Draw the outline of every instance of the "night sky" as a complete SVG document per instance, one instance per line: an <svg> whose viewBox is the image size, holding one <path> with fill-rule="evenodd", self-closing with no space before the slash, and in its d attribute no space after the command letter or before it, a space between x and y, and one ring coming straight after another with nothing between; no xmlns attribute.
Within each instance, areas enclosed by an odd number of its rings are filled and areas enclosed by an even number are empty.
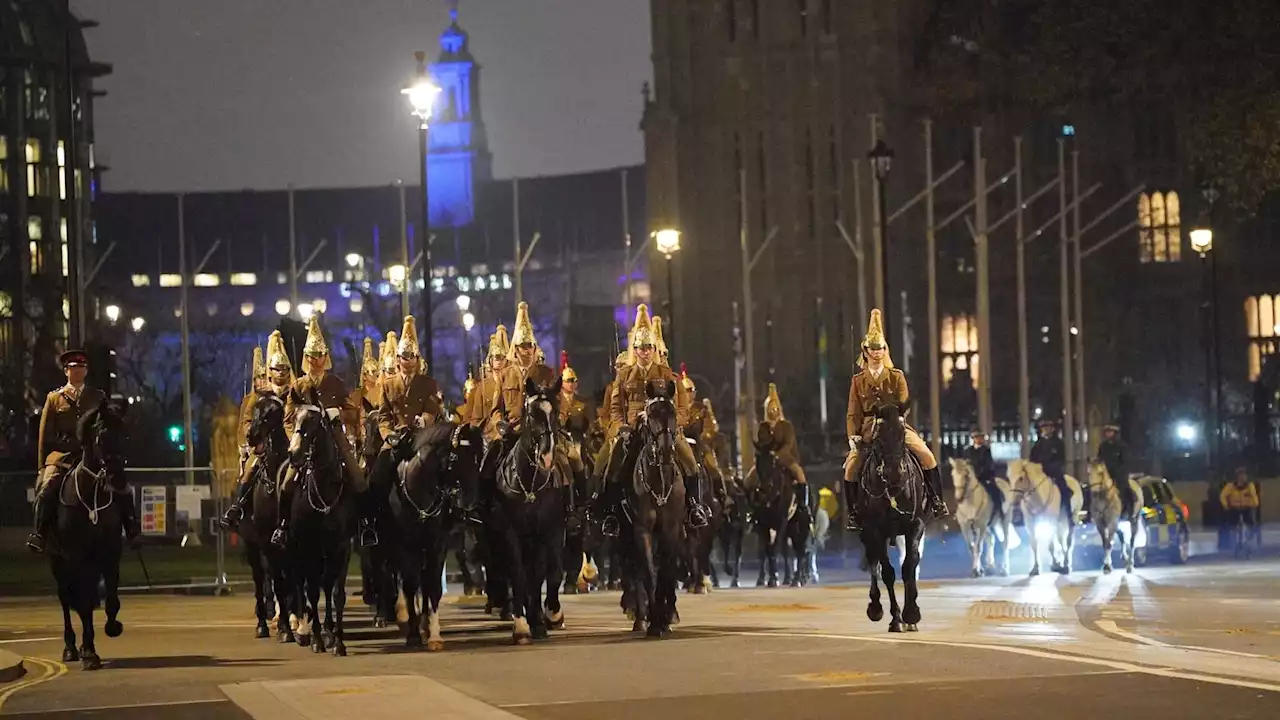
<svg viewBox="0 0 1280 720"><path fill-rule="evenodd" d="M86 33L93 58L114 65L114 73L98 82L109 94L96 102L98 160L112 167L104 182L106 190L185 190L382 185L401 177L416 182L416 135L400 89L412 78L414 49L438 55L438 36L448 22L448 0L72 0L75 12L102 24ZM482 104L498 177L554 174L641 162L644 150L640 132L641 84L650 77L648 3L643 0L460 0L460 24L471 35L471 50L482 65Z"/></svg>

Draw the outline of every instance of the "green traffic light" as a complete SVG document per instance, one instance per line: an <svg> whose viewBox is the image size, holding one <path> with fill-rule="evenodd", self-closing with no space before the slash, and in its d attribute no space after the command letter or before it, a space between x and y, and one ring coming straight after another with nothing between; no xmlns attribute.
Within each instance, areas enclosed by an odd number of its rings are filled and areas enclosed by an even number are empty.
<svg viewBox="0 0 1280 720"><path fill-rule="evenodd" d="M171 442L171 443L178 444L182 438L182 431L181 427L175 425L168 428L168 436Z"/></svg>

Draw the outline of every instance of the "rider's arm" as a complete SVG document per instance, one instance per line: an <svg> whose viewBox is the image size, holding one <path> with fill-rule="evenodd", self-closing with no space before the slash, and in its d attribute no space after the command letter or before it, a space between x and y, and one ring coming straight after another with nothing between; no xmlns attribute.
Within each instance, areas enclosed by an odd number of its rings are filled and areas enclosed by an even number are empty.
<svg viewBox="0 0 1280 720"><path fill-rule="evenodd" d="M905 408L910 398L909 388L904 374L895 368L893 371L896 379L895 400L901 410Z"/></svg>
<svg viewBox="0 0 1280 720"><path fill-rule="evenodd" d="M54 411L56 393L49 393L47 397L42 411L38 435L37 450L37 460L38 470L42 469L48 454L49 450L46 443L47 441L46 431L50 417Z"/></svg>
<svg viewBox="0 0 1280 720"><path fill-rule="evenodd" d="M399 375L389 380L384 387L382 402L378 415L379 434L385 442L398 429L399 419L396 414L394 399L400 392L403 386L399 380Z"/></svg>
<svg viewBox="0 0 1280 720"><path fill-rule="evenodd" d="M626 407L626 401L624 395L624 385L626 368L619 370L614 382L612 395L610 399L609 412L609 420L616 427L620 427L625 423Z"/></svg>
<svg viewBox="0 0 1280 720"><path fill-rule="evenodd" d="M678 377L671 373L668 379L674 381L676 392L676 405L677 427L683 428L690 423L690 411L692 403L688 395L688 391Z"/></svg>
<svg viewBox="0 0 1280 720"><path fill-rule="evenodd" d="M1221 507L1225 509L1232 509L1233 507L1232 499L1233 495L1233 483L1226 483L1220 492L1219 498Z"/></svg>
<svg viewBox="0 0 1280 720"><path fill-rule="evenodd" d="M863 410L858 392L858 376L856 375L851 380L848 402L846 424L848 437L852 438L860 435L862 430L863 420Z"/></svg>

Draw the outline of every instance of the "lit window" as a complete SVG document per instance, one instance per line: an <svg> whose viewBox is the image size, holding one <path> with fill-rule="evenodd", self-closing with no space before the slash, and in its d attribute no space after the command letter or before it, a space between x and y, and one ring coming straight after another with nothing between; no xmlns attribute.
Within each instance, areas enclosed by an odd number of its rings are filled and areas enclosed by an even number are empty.
<svg viewBox="0 0 1280 720"><path fill-rule="evenodd" d="M27 163L32 164L39 164L41 157L41 151L40 141L35 138L27 138L25 153Z"/></svg>
<svg viewBox="0 0 1280 720"><path fill-rule="evenodd" d="M43 239L42 226L42 219L38 216L29 216L27 222L28 236L29 240L38 241Z"/></svg>
<svg viewBox="0 0 1280 720"><path fill-rule="evenodd" d="M12 296L5 292L0 290L0 319L11 318L12 316Z"/></svg>
<svg viewBox="0 0 1280 720"><path fill-rule="evenodd" d="M59 174L59 196L60 200L66 200L67 196L66 185L66 168L59 168L58 172Z"/></svg>
<svg viewBox="0 0 1280 720"><path fill-rule="evenodd" d="M1181 258L1180 202L1176 192L1163 192L1142 193L1139 197L1138 214L1140 249L1140 262L1145 263L1179 262Z"/></svg>
<svg viewBox="0 0 1280 720"><path fill-rule="evenodd" d="M95 147L93 143L89 143L88 148L88 166L90 170L94 169L96 168L96 164Z"/></svg>
<svg viewBox="0 0 1280 720"><path fill-rule="evenodd" d="M206 304L206 311L209 316L215 316L218 311L218 307L216 303L211 302Z"/></svg>
<svg viewBox="0 0 1280 720"><path fill-rule="evenodd" d="M480 291L485 290L487 286L486 282L486 278L483 276L477 276L475 279L474 286L475 290Z"/></svg>
<svg viewBox="0 0 1280 720"><path fill-rule="evenodd" d="M177 287L181 285L181 275L174 273L164 273L160 275L160 287Z"/></svg>
<svg viewBox="0 0 1280 720"><path fill-rule="evenodd" d="M198 287L214 287L219 286L220 282L219 276L215 274L201 273L194 276L193 284Z"/></svg>
<svg viewBox="0 0 1280 720"><path fill-rule="evenodd" d="M288 283L288 275L284 272L278 272L277 275L277 283L282 285Z"/></svg>
<svg viewBox="0 0 1280 720"><path fill-rule="evenodd" d="M69 263L68 258L68 243L62 242L60 246L61 250L61 263L62 274L64 277L68 276Z"/></svg>
<svg viewBox="0 0 1280 720"><path fill-rule="evenodd" d="M66 167L66 159L65 142L60 139L57 143L57 161L59 167Z"/></svg>
<svg viewBox="0 0 1280 720"><path fill-rule="evenodd" d="M0 194L6 194L8 191L8 174L7 170L8 150L7 137L0 135Z"/></svg>
<svg viewBox="0 0 1280 720"><path fill-rule="evenodd" d="M966 315L945 316L941 318L940 336L940 347L942 354L942 373L944 385L949 386L956 371L967 371L972 385L976 390L978 383L979 352L978 329L973 316Z"/></svg>
<svg viewBox="0 0 1280 720"><path fill-rule="evenodd" d="M333 275L332 271L322 270L312 270L306 272L305 281L312 284L325 283L333 281Z"/></svg>
<svg viewBox="0 0 1280 720"><path fill-rule="evenodd" d="M455 282L458 290L465 293L471 291L471 279L467 277L458 277Z"/></svg>
<svg viewBox="0 0 1280 720"><path fill-rule="evenodd" d="M252 302L246 302L241 304L240 309L241 315L247 317L251 316L254 312L255 308Z"/></svg>
<svg viewBox="0 0 1280 720"><path fill-rule="evenodd" d="M327 300L318 298L313 301L312 305L314 313L322 314L327 312Z"/></svg>
<svg viewBox="0 0 1280 720"><path fill-rule="evenodd" d="M40 141L35 138L28 138L26 142L25 151L27 166L27 190L29 198L43 193L39 181L40 177L39 166L41 159L41 150Z"/></svg>
<svg viewBox="0 0 1280 720"><path fill-rule="evenodd" d="M1280 341L1280 294L1247 297L1244 308L1247 334L1249 339L1248 354L1248 376L1251 383L1257 381L1261 375L1264 363L1277 352L1277 346Z"/></svg>
<svg viewBox="0 0 1280 720"><path fill-rule="evenodd" d="M349 311L352 313L361 313L363 310L363 298L356 296L349 299Z"/></svg>
<svg viewBox="0 0 1280 720"><path fill-rule="evenodd" d="M513 286L511 276L504 273L502 276L502 289L507 290L512 289Z"/></svg>
<svg viewBox="0 0 1280 720"><path fill-rule="evenodd" d="M63 243L66 243L68 240L68 227L67 220L65 217L60 219L60 238Z"/></svg>
<svg viewBox="0 0 1280 720"><path fill-rule="evenodd" d="M62 313L64 319L69 319L70 315L70 307L69 300L64 296L62 300Z"/></svg>
<svg viewBox="0 0 1280 720"><path fill-rule="evenodd" d="M276 301L275 307L276 313L280 315L288 315L291 309L291 304L288 300L283 299Z"/></svg>
<svg viewBox="0 0 1280 720"><path fill-rule="evenodd" d="M438 293L443 293L444 289L444 279L441 277L432 277L432 286L433 292Z"/></svg>
<svg viewBox="0 0 1280 720"><path fill-rule="evenodd" d="M230 284L234 286L251 286L257 284L256 274L252 273L233 273L230 277Z"/></svg>
<svg viewBox="0 0 1280 720"><path fill-rule="evenodd" d="M30 271L33 275L38 274L43 270L43 258L39 244L35 241L29 241Z"/></svg>

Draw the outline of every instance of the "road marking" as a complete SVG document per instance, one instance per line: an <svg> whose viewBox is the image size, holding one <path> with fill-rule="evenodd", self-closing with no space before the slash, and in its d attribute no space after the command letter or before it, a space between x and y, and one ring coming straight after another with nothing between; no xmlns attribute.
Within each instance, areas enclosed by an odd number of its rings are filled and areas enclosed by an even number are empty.
<svg viewBox="0 0 1280 720"><path fill-rule="evenodd" d="M54 710L42 709L5 713L5 717L40 714L41 715L92 712L107 710L134 709L168 707L175 707L206 704L231 703L229 699L184 700L163 702L92 706L71 708L62 708Z"/></svg>
<svg viewBox="0 0 1280 720"><path fill-rule="evenodd" d="M0 644L26 643L48 641L57 640L61 638L54 636L47 637L24 638L0 640Z"/></svg>
<svg viewBox="0 0 1280 720"><path fill-rule="evenodd" d="M8 699L21 690L33 687L53 680L67 672L67 666L60 662L31 657L26 657L23 661L39 668L43 671L40 676L23 680L0 692L0 712Z"/></svg>
<svg viewBox="0 0 1280 720"><path fill-rule="evenodd" d="M1096 623L1099 628L1105 632L1146 645L1170 649L1190 650L1249 658L1269 660L1271 656L1217 648L1199 646L1170 644L1159 641L1134 633L1119 628L1114 621L1106 620L1100 620Z"/></svg>

